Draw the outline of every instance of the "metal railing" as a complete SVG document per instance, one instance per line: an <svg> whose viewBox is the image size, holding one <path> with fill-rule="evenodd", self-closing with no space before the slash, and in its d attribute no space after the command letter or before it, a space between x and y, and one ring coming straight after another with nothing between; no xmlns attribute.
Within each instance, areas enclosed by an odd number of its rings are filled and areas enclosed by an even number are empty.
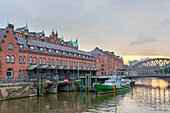
<svg viewBox="0 0 170 113"><path fill-rule="evenodd" d="M29 81L29 80L27 76L23 77L0 77L0 84L4 84L15 83L27 83L28 85Z"/></svg>

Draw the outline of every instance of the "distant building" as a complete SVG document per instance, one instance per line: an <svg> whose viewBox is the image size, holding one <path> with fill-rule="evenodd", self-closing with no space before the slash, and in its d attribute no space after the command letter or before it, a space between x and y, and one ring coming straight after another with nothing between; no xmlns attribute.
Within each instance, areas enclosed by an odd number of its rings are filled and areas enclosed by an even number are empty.
<svg viewBox="0 0 170 113"><path fill-rule="evenodd" d="M114 52L104 51L103 50L98 48L97 46L93 51L90 52L95 56L96 60L96 67L101 69L99 70L101 71L95 73L98 75L112 75L116 74L118 69L124 69L123 59L118 56L115 55Z"/></svg>
<svg viewBox="0 0 170 113"><path fill-rule="evenodd" d="M148 57L146 58L142 58L139 60L137 60L129 61L129 66L132 66L142 61L148 60L150 58Z"/></svg>

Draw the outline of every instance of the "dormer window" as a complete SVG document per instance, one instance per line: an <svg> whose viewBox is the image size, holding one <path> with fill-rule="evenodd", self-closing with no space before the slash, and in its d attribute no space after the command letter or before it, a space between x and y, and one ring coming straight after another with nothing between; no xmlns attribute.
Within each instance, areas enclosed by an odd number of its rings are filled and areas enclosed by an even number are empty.
<svg viewBox="0 0 170 113"><path fill-rule="evenodd" d="M34 46L30 46L30 49L34 49Z"/></svg>
<svg viewBox="0 0 170 113"><path fill-rule="evenodd" d="M56 49L56 53L59 53L58 49L57 51Z"/></svg>
<svg viewBox="0 0 170 113"><path fill-rule="evenodd" d="M42 51L44 51L44 49L42 48L39 49Z"/></svg>
<svg viewBox="0 0 170 113"><path fill-rule="evenodd" d="M77 54L74 54L74 56L77 56Z"/></svg>
<svg viewBox="0 0 170 113"><path fill-rule="evenodd" d="M83 57L85 57L84 54Z"/></svg>
<svg viewBox="0 0 170 113"><path fill-rule="evenodd" d="M80 57L81 57L80 53L79 56Z"/></svg>
<svg viewBox="0 0 170 113"><path fill-rule="evenodd" d="M47 51L52 52L52 50L50 49Z"/></svg>
<svg viewBox="0 0 170 113"><path fill-rule="evenodd" d="M63 54L66 54L66 52L63 52Z"/></svg>
<svg viewBox="0 0 170 113"><path fill-rule="evenodd" d="M23 45L21 44L20 43L19 48L23 48Z"/></svg>

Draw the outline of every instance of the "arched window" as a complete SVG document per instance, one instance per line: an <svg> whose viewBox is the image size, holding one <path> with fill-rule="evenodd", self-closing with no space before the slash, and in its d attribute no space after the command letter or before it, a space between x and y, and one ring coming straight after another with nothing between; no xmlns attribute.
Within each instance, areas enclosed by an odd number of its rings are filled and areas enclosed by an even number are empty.
<svg viewBox="0 0 170 113"><path fill-rule="evenodd" d="M23 64L25 64L25 55L23 58Z"/></svg>
<svg viewBox="0 0 170 113"><path fill-rule="evenodd" d="M50 65L50 57L48 60L48 65Z"/></svg>
<svg viewBox="0 0 170 113"><path fill-rule="evenodd" d="M70 62L69 60L68 66L70 66Z"/></svg>
<svg viewBox="0 0 170 113"><path fill-rule="evenodd" d="M7 72L7 77L12 77L13 75L13 70L12 69L8 69Z"/></svg>
<svg viewBox="0 0 170 113"><path fill-rule="evenodd" d="M19 77L21 77L21 70L19 70Z"/></svg>
<svg viewBox="0 0 170 113"><path fill-rule="evenodd" d="M25 75L25 70L23 70L23 78Z"/></svg>
<svg viewBox="0 0 170 113"><path fill-rule="evenodd" d="M14 44L10 43L8 45L8 50L13 50L13 45Z"/></svg>
<svg viewBox="0 0 170 113"><path fill-rule="evenodd" d="M61 65L61 61L59 59L59 65Z"/></svg>
<svg viewBox="0 0 170 113"><path fill-rule="evenodd" d="M62 64L64 67L64 63L65 63L63 59L63 64Z"/></svg>
<svg viewBox="0 0 170 113"><path fill-rule="evenodd" d="M55 60L51 59L51 65L54 65L54 61Z"/></svg>
<svg viewBox="0 0 170 113"><path fill-rule="evenodd" d="M19 60L20 65L22 62L22 57L20 55Z"/></svg>
<svg viewBox="0 0 170 113"><path fill-rule="evenodd" d="M74 67L76 67L76 62L74 60Z"/></svg>
<svg viewBox="0 0 170 113"><path fill-rule="evenodd" d="M10 61L10 56L6 56L6 63L9 63Z"/></svg>
<svg viewBox="0 0 170 113"><path fill-rule="evenodd" d="M58 65L58 60L56 58L56 65Z"/></svg>
<svg viewBox="0 0 170 113"><path fill-rule="evenodd" d="M46 59L44 57L43 59L43 63L45 66L46 62Z"/></svg>
<svg viewBox="0 0 170 113"><path fill-rule="evenodd" d="M34 59L34 64L36 64L37 60L35 56Z"/></svg>
<svg viewBox="0 0 170 113"><path fill-rule="evenodd" d="M11 63L14 63L15 61L15 57L13 56L11 56Z"/></svg>
<svg viewBox="0 0 170 113"><path fill-rule="evenodd" d="M42 58L40 56L39 60L39 64L42 64Z"/></svg>
<svg viewBox="0 0 170 113"><path fill-rule="evenodd" d="M67 60L65 60L65 66L67 66Z"/></svg>
<svg viewBox="0 0 170 113"><path fill-rule="evenodd" d="M29 64L32 64L32 57L29 57Z"/></svg>
<svg viewBox="0 0 170 113"><path fill-rule="evenodd" d="M76 61L76 67L78 67L78 63Z"/></svg>
<svg viewBox="0 0 170 113"><path fill-rule="evenodd" d="M73 66L73 62L71 60L71 66Z"/></svg>

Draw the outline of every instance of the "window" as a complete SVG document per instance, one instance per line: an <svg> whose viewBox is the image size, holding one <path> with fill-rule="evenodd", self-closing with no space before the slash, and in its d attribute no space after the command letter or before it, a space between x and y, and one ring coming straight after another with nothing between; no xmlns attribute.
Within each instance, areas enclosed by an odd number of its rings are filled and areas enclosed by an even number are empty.
<svg viewBox="0 0 170 113"><path fill-rule="evenodd" d="M64 51L63 54L66 54Z"/></svg>
<svg viewBox="0 0 170 113"><path fill-rule="evenodd" d="M56 49L56 53L59 53L58 49L57 51Z"/></svg>
<svg viewBox="0 0 170 113"><path fill-rule="evenodd" d="M23 45L21 44L20 43L19 48L23 48Z"/></svg>
<svg viewBox="0 0 170 113"><path fill-rule="evenodd" d="M23 70L23 78L25 75L25 70Z"/></svg>
<svg viewBox="0 0 170 113"><path fill-rule="evenodd" d="M61 61L59 59L59 65L61 65Z"/></svg>
<svg viewBox="0 0 170 113"><path fill-rule="evenodd" d="M69 53L69 55L72 55L72 53Z"/></svg>
<svg viewBox="0 0 170 113"><path fill-rule="evenodd" d="M9 63L10 61L10 57L8 56L6 56L6 63Z"/></svg>
<svg viewBox="0 0 170 113"><path fill-rule="evenodd" d="M73 62L71 60L71 66L73 66Z"/></svg>
<svg viewBox="0 0 170 113"><path fill-rule="evenodd" d="M43 59L43 63L45 66L46 62L46 59L44 57Z"/></svg>
<svg viewBox="0 0 170 113"><path fill-rule="evenodd" d="M101 67L104 67L104 64L102 64Z"/></svg>
<svg viewBox="0 0 170 113"><path fill-rule="evenodd" d="M30 49L34 49L34 46L30 46Z"/></svg>
<svg viewBox="0 0 170 113"><path fill-rule="evenodd" d="M21 70L19 70L19 77L21 77Z"/></svg>
<svg viewBox="0 0 170 113"><path fill-rule="evenodd" d="M25 40L27 40L28 36L26 34L25 36Z"/></svg>
<svg viewBox="0 0 170 113"><path fill-rule="evenodd" d="M48 65L50 65L50 59L48 59Z"/></svg>
<svg viewBox="0 0 170 113"><path fill-rule="evenodd" d="M65 60L65 66L67 66L67 60Z"/></svg>
<svg viewBox="0 0 170 113"><path fill-rule="evenodd" d="M42 64L42 58L39 58L39 64Z"/></svg>
<svg viewBox="0 0 170 113"><path fill-rule="evenodd" d="M56 66L58 64L58 60L56 58Z"/></svg>
<svg viewBox="0 0 170 113"><path fill-rule="evenodd" d="M25 64L25 55L23 58L23 64Z"/></svg>
<svg viewBox="0 0 170 113"><path fill-rule="evenodd" d="M104 59L102 59L102 63L104 63Z"/></svg>
<svg viewBox="0 0 170 113"><path fill-rule="evenodd" d="M74 60L74 68L76 66L76 62Z"/></svg>
<svg viewBox="0 0 170 113"><path fill-rule="evenodd" d="M54 65L54 60L52 58L51 63L51 65Z"/></svg>
<svg viewBox="0 0 170 113"><path fill-rule="evenodd" d="M52 50L50 49L47 51L52 52Z"/></svg>
<svg viewBox="0 0 170 113"><path fill-rule="evenodd" d="M20 65L22 62L22 57L20 55L19 60Z"/></svg>
<svg viewBox="0 0 170 113"><path fill-rule="evenodd" d="M44 51L44 49L42 48L39 49L42 51Z"/></svg>
<svg viewBox="0 0 170 113"><path fill-rule="evenodd" d="M68 65L69 67L70 65L70 60Z"/></svg>
<svg viewBox="0 0 170 113"><path fill-rule="evenodd" d="M13 45L14 44L10 43L8 45L8 50L13 50Z"/></svg>
<svg viewBox="0 0 170 113"><path fill-rule="evenodd" d="M64 63L65 63L63 59L63 65L64 67Z"/></svg>
<svg viewBox="0 0 170 113"><path fill-rule="evenodd" d="M15 57L13 56L11 56L11 63L14 63L15 59Z"/></svg>
<svg viewBox="0 0 170 113"><path fill-rule="evenodd" d="M61 65L61 61L59 59L58 63L59 67Z"/></svg>
<svg viewBox="0 0 170 113"><path fill-rule="evenodd" d="M34 59L34 64L36 64L37 60L35 56Z"/></svg>
<svg viewBox="0 0 170 113"><path fill-rule="evenodd" d="M29 64L32 64L32 57L29 57Z"/></svg>
<svg viewBox="0 0 170 113"><path fill-rule="evenodd" d="M12 69L8 69L7 72L7 77L12 77L13 75L13 70Z"/></svg>
<svg viewBox="0 0 170 113"><path fill-rule="evenodd" d="M77 54L74 54L74 56L77 56Z"/></svg>

